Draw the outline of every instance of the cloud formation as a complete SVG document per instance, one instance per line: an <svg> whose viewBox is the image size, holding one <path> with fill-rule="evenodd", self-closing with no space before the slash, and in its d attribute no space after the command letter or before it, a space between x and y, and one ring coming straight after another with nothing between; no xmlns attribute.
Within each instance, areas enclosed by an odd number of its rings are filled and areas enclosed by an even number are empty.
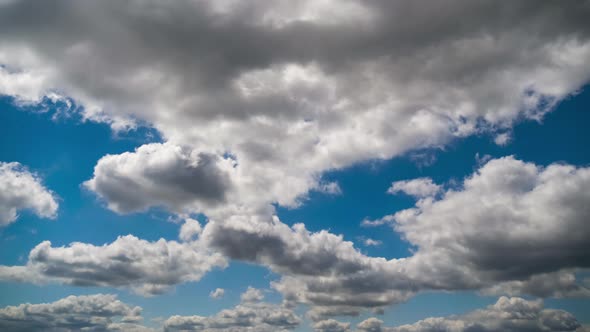
<svg viewBox="0 0 590 332"><path fill-rule="evenodd" d="M0 279L4 280L23 281L39 283L44 282L57 282L70 285L83 286L130 287L134 292L144 295L153 295L163 293L179 283L200 280L205 273L216 267L224 267L228 264L222 256L206 249L194 242L182 243L162 239L151 242L128 235L119 237L112 243L99 246L75 242L66 247L52 247L51 242L44 241L31 250L27 264L23 266L0 266Z"/></svg>
<svg viewBox="0 0 590 332"><path fill-rule="evenodd" d="M184 331L208 331L253 332L276 332L291 331L299 325L301 320L291 309L278 305L261 302L262 296L252 296L252 294L261 294L260 290L249 287L246 293L242 294L242 303L231 309L225 309L215 315L207 317L201 316L172 316L165 321L163 326L165 332Z"/></svg>
<svg viewBox="0 0 590 332"><path fill-rule="evenodd" d="M118 300L115 295L96 294L84 296L70 296L51 303L35 304L23 304L16 306L10 306L0 309L0 329L8 331L24 331L31 332L40 331L128 331L147 332L152 330L139 325L142 319L140 307L132 307Z"/></svg>
<svg viewBox="0 0 590 332"><path fill-rule="evenodd" d="M190 148L190 168L183 158L155 170L152 163L140 164L129 174L113 164L133 156L104 157L89 185L117 212L130 212L156 205L178 208L187 204L202 209L222 198L227 186L215 175L207 187L201 174L217 173L214 165L230 153L238 162L239 192L236 204L247 206L274 203L290 206L299 204L311 189L322 189L321 178L323 171L342 168L364 160L391 158L414 149L443 146L456 137L508 128L518 119L539 119L560 100L574 92L590 78L585 59L590 55L590 33L585 22L590 10L585 1L565 5L530 1L498 5L495 1L471 2L449 0L434 4L417 1L321 2L258 1L243 3L232 1L179 1L172 3L121 3L117 1L86 2L59 0L41 4L23 0L2 3L0 33L0 93L16 97L18 101L36 102L49 94L75 99L85 119L110 123L116 130L139 123L154 126L171 145ZM147 191L134 200L128 196L128 189L116 183L130 183L132 188ZM152 183L143 176L155 172L164 179ZM183 181L188 173L201 180ZM154 192L152 187L162 185L162 192Z"/></svg>
<svg viewBox="0 0 590 332"><path fill-rule="evenodd" d="M15 162L0 162L0 203L0 227L13 223L18 217L18 210L30 210L39 217L53 219L57 216L58 204L55 195L42 184L40 179L36 174L32 173L19 163Z"/></svg>
<svg viewBox="0 0 590 332"><path fill-rule="evenodd" d="M452 332L501 332L543 331L547 332L583 331L581 325L574 316L563 310L543 309L543 302L539 300L530 301L520 298L501 297L496 303L484 309L477 310L463 315L446 317L435 317L424 319L413 324L396 327L384 327L383 322L375 318L370 318L360 323L357 327L359 332L439 332L445 331Z"/></svg>

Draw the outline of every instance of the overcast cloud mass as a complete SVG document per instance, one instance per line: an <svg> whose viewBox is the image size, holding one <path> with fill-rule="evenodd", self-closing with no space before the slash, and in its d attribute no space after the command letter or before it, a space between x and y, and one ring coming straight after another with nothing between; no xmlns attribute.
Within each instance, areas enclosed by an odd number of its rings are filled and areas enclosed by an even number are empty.
<svg viewBox="0 0 590 332"><path fill-rule="evenodd" d="M282 209L298 210L318 196L336 199L349 194L330 175L426 151L421 165L436 167L436 158L427 153L447 153L452 145L470 138L489 137L494 149L508 148L518 137L512 133L520 123L536 123L540 126L561 104L582 94L590 78L590 1L493 1L227 0L132 1L0 0L0 92L16 110L50 114L54 124L71 121L108 127L113 137L145 131L156 133L130 148L105 149L89 146L88 150L109 151L83 164L83 180L76 181L75 196L64 197L68 209L65 217L93 224L99 218L130 218L109 242L98 226L95 242L82 242L43 232L20 257L6 256L0 263L0 282L48 287L101 287L147 297L174 296L177 289L219 280L234 262L264 269L264 291L246 275L238 278L250 285L237 302L236 290L221 283L202 293L207 301L236 305L212 315L158 315L152 323L141 324L141 309L121 302L113 295L70 296L48 304L21 304L0 309L0 327L17 331L77 330L256 331L366 331L581 331L585 328L572 313L559 309L543 309L543 298L586 299L590 296L590 163L557 160L539 161L505 153L479 158L470 173L458 176L453 168L383 183L383 196L393 203L388 213L354 221L361 249L347 236L303 220L283 220ZM21 212L60 222L63 197L43 180L64 165L64 156L32 165L0 155L0 228L18 227ZM500 299L489 307L444 318L428 318L409 325L389 327L375 316L426 292L467 291ZM365 236L375 227L399 241L408 254L384 253L390 243ZM155 217L178 224L177 233L165 232L147 220ZM102 214L82 214L84 203L99 206ZM145 219L139 236L131 231L140 217ZM341 320L362 315L367 319L357 324ZM87 155L69 151L77 163ZM274 294L273 301L263 302L265 291ZM411 208L397 203L411 199ZM20 144L3 137L12 147Z"/></svg>

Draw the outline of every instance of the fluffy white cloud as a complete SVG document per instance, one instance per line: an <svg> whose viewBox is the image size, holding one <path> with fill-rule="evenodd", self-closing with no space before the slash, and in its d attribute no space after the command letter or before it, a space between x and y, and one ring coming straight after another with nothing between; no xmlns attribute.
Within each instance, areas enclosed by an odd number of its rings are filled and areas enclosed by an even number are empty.
<svg viewBox="0 0 590 332"><path fill-rule="evenodd" d="M148 332L152 330L138 324L141 320L141 307L132 307L118 300L115 295L108 295L98 294L85 296L70 296L51 303L35 304L23 304L16 306L10 306L0 309L0 329L8 331L25 331L29 332L38 331L136 331Z"/></svg>
<svg viewBox="0 0 590 332"><path fill-rule="evenodd" d="M257 289L249 288L247 292L242 295L242 303L231 309L223 310L215 315L207 317L201 316L172 316L164 322L164 331L168 332L179 331L204 331L213 332L218 331L241 332L280 332L293 330L300 324L301 320L291 309L278 305L261 302L262 297L252 298L250 295Z"/></svg>
<svg viewBox="0 0 590 332"><path fill-rule="evenodd" d="M228 262L220 255L204 248L198 242L180 243L161 239L155 242L150 242L128 235L117 238L114 242L100 246L75 242L66 247L52 247L50 241L44 241L31 250L26 266L0 266L0 279L8 280L40 282L58 282L71 285L87 286L127 287L140 294L147 295L159 294L180 283L200 280L203 274L215 267L225 267Z"/></svg>
<svg viewBox="0 0 590 332"><path fill-rule="evenodd" d="M15 221L18 217L18 210L28 209L32 211L39 217L52 219L56 217L58 208L58 203L53 193L42 185L41 180L36 174L32 173L19 163L15 162L8 163L0 162L0 203L0 227L5 226Z"/></svg>
<svg viewBox="0 0 590 332"><path fill-rule="evenodd" d="M219 299L223 297L225 293L225 290L221 288L216 288L215 290L210 292L209 296L214 299Z"/></svg>
<svg viewBox="0 0 590 332"><path fill-rule="evenodd" d="M394 229L417 248L416 254L408 259L407 266L414 266L422 275L415 278L424 280L430 278L431 287L451 288L461 286L468 287L495 286L497 282L506 281L513 292L518 286L530 293L549 296L548 289L552 289L555 294L564 295L570 292L590 294L589 290L577 285L567 269L590 268L588 256L590 231L587 221L590 215L590 168L578 168L569 165L555 164L543 167L517 160L512 157L506 157L489 161L470 177L465 179L461 188L447 190L440 199L425 198L418 201L416 207L398 212L391 216ZM526 287L526 283L536 283L537 287ZM538 287L545 282L550 287Z"/></svg>
<svg viewBox="0 0 590 332"><path fill-rule="evenodd" d="M452 332L459 332L476 331L487 332L554 331L581 331L581 325L572 314L562 310L544 309L542 301L528 301L521 298L513 298L501 297L496 303L485 308L459 316L428 318L412 324L395 327L384 327L383 322L375 318L371 318L360 323L357 327L359 332L439 332L443 331Z"/></svg>
<svg viewBox="0 0 590 332"><path fill-rule="evenodd" d="M419 198L431 197L437 194L441 190L440 186L433 183L432 179L428 178L418 178L416 179L400 181L393 182L387 193L392 194L400 193L401 192L414 197Z"/></svg>
<svg viewBox="0 0 590 332"><path fill-rule="evenodd" d="M323 320L316 323L313 326L314 331L319 332L343 332L350 331L350 323L347 323L339 322L333 319L326 319L328 320Z"/></svg>

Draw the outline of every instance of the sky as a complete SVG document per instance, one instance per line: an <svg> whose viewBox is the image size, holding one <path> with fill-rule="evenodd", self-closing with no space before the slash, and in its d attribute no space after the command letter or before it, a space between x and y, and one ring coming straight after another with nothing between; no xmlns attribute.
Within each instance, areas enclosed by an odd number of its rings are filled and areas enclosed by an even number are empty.
<svg viewBox="0 0 590 332"><path fill-rule="evenodd" d="M234 1L49 1L9 0L0 3L0 331L307 331L311 332L450 331L590 331L590 132L590 43L590 2L486 1Z"/></svg>

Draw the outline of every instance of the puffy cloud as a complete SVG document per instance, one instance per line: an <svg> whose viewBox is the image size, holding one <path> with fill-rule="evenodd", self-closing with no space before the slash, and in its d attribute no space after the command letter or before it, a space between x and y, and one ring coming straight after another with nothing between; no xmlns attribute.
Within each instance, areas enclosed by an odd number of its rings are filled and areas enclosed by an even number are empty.
<svg viewBox="0 0 590 332"><path fill-rule="evenodd" d="M168 332L179 331L208 331L253 332L274 332L289 331L295 328L300 324L301 320L291 309L278 305L260 302L261 298L254 299L248 294L253 292L254 288L249 288L247 292L242 295L242 303L231 309L223 310L215 315L207 317L201 316L172 316L164 322L164 331Z"/></svg>
<svg viewBox="0 0 590 332"><path fill-rule="evenodd" d="M588 201L584 194L574 197L577 182L585 170L574 170L562 178L569 185L544 192L542 188L521 192L530 199L515 197L505 205L498 204L503 192L483 191L483 197L495 206L488 215L469 215L465 204L460 206L457 221L442 213L438 224L429 209L442 209L455 194L447 191L440 201L422 199L416 209L404 211L383 221L396 223L398 231L418 248L413 258L388 260L360 254L351 243L325 231L310 234L303 225L288 226L272 218L274 203L288 207L300 204L310 190L324 190L321 173L371 159L388 159L416 149L444 146L454 138L482 132L506 132L514 122L523 119L538 119L589 80L590 31L586 22L590 9L586 1L564 4L523 1L500 4L494 1L442 1L435 4L417 1L325 2L305 1L294 6L290 1L183 1L155 3L106 1L96 3L60 0L39 3L23 0L1 4L0 33L1 92L32 101L56 90L80 103L84 118L110 123L116 130L144 122L159 130L167 143L146 145L133 152L101 158L86 186L103 198L111 209L124 213L161 205L176 213L202 212L212 219L203 229L202 241L232 258L262 263L284 276L275 286L290 300L313 304L317 314L356 313L361 308L376 308L402 301L419 289L483 288L499 282L524 281L536 274L587 266L582 231L573 235L564 226L579 226L580 201ZM473 211L487 212L485 203L477 201ZM532 204L533 199L557 208L551 210ZM559 240L574 236L562 252ZM545 216L520 206L550 211ZM533 239L520 231L541 236Z"/></svg>
<svg viewBox="0 0 590 332"><path fill-rule="evenodd" d="M323 320L316 323L313 326L314 331L321 332L343 332L350 331L350 323L347 323L339 322L333 319L329 319L327 320Z"/></svg>
<svg viewBox="0 0 590 332"><path fill-rule="evenodd" d="M252 302L258 302L263 300L264 296L261 290L252 287L248 287L248 289L241 296L241 301L245 303Z"/></svg>
<svg viewBox="0 0 590 332"><path fill-rule="evenodd" d="M214 299L219 299L223 297L225 293L225 290L221 288L216 288L215 290L210 292L209 296Z"/></svg>
<svg viewBox="0 0 590 332"><path fill-rule="evenodd" d="M138 324L141 320L141 307L132 307L118 300L115 295L108 295L98 294L85 296L70 296L51 303L35 304L23 304L16 306L10 306L0 309L0 329L14 331L95 331L138 331L146 332L151 330Z"/></svg>
<svg viewBox="0 0 590 332"><path fill-rule="evenodd" d="M5 226L15 221L18 217L18 211L25 209L31 210L39 217L52 219L56 217L58 208L58 203L53 193L42 185L41 180L36 174L32 173L19 163L15 162L8 163L0 162L0 195L0 227Z"/></svg>
<svg viewBox="0 0 590 332"><path fill-rule="evenodd" d="M199 235L200 235L202 231L202 227L198 221L191 218L185 218L185 220L183 224L180 229L179 238L183 241L187 242L193 240Z"/></svg>
<svg viewBox="0 0 590 332"><path fill-rule="evenodd" d="M555 164L543 167L506 157L489 161L471 176L466 178L461 187L447 190L438 199L428 197L418 200L416 207L400 211L386 218L393 226L415 249L410 257L390 260L364 255L341 237L325 231L311 233L301 223L289 228L277 218L249 217L233 217L220 222L211 220L204 229L201 240L231 258L261 263L283 276L272 285L288 300L312 305L310 316L316 321L328 316L344 314L354 315L367 308L377 309L404 301L418 291L475 289L494 294L530 294L540 296L589 296L590 291L576 280L575 272L588 268L587 260L589 229L586 225L590 187L590 168L577 168L569 165Z"/></svg>
<svg viewBox="0 0 590 332"><path fill-rule="evenodd" d="M94 178L84 183L86 187L94 191L107 201L110 209L121 213L146 210L149 206L164 206L174 211L183 212L187 207L194 206L193 211L198 210L199 204L212 205L223 203L230 185L228 172L232 169L231 161L225 160L209 154L201 153L169 144L153 143L139 147L135 152L129 152L118 155L107 155L99 160L94 170Z"/></svg>
<svg viewBox="0 0 590 332"><path fill-rule="evenodd" d="M217 166L229 153L238 161L237 170L240 186L236 205L266 204L297 205L311 189L336 189L321 185L321 173L366 160L391 158L414 149L442 146L454 138L479 132L503 130L519 119L538 119L554 105L588 81L590 73L584 60L590 55L590 34L585 21L590 9L586 2L538 5L534 0L498 5L495 1L472 2L449 0L436 4L412 1L374 1L318 2L260 1L240 3L234 1L154 3L103 1L97 4L63 0L40 4L24 0L3 3L0 18L1 61L0 92L33 102L51 93L71 97L80 105L84 118L110 123L116 130L141 123L153 126L174 146L190 147L190 156L175 157L164 169L154 169L153 158L144 165L139 162L145 156L111 156L99 162L94 178L87 183L115 210L122 212L141 210L156 204L173 208L202 208L223 199L227 183L218 177ZM134 189L146 191L133 199L128 191ZM144 167L133 167L133 160ZM149 173L163 180L150 179Z"/></svg>
<svg viewBox="0 0 590 332"><path fill-rule="evenodd" d="M442 331L455 332L480 331L495 332L504 331L508 332L513 331L581 331L581 326L574 316L564 310L544 309L542 301L528 301L521 298L513 298L501 297L496 303L485 308L468 313L464 315L447 317L428 318L410 325L405 325L397 327L384 327L382 321L373 318L363 321L357 326L359 331L372 332L417 332Z"/></svg>
<svg viewBox="0 0 590 332"><path fill-rule="evenodd" d="M8 280L40 282L58 282L71 285L89 286L127 287L138 293L146 295L159 294L180 283L200 280L203 274L215 267L226 267L226 261L220 254L211 252L195 242L181 243L161 239L155 242L150 242L128 235L117 238L114 242L100 246L75 242L66 247L52 247L51 242L44 241L31 250L26 266L0 266L0 279Z"/></svg>
<svg viewBox="0 0 590 332"><path fill-rule="evenodd" d="M450 288L494 286L505 281L513 293L518 287L528 293L542 296L575 294L590 294L589 290L577 285L569 269L590 268L590 261L588 256L590 231L587 222L590 215L590 168L578 168L569 165L555 164L543 167L517 160L512 157L505 157L487 162L474 174L464 180L462 188L447 190L439 200L428 198L419 200L414 208L400 211L391 216L395 230L417 248L416 253L406 263L421 273L415 277L423 280L433 288Z"/></svg>
<svg viewBox="0 0 590 332"><path fill-rule="evenodd" d="M442 188L433 182L431 178L418 178L416 179L400 181L393 182L387 193L392 194L400 193L401 192L414 197L418 198L431 197L437 194Z"/></svg>

